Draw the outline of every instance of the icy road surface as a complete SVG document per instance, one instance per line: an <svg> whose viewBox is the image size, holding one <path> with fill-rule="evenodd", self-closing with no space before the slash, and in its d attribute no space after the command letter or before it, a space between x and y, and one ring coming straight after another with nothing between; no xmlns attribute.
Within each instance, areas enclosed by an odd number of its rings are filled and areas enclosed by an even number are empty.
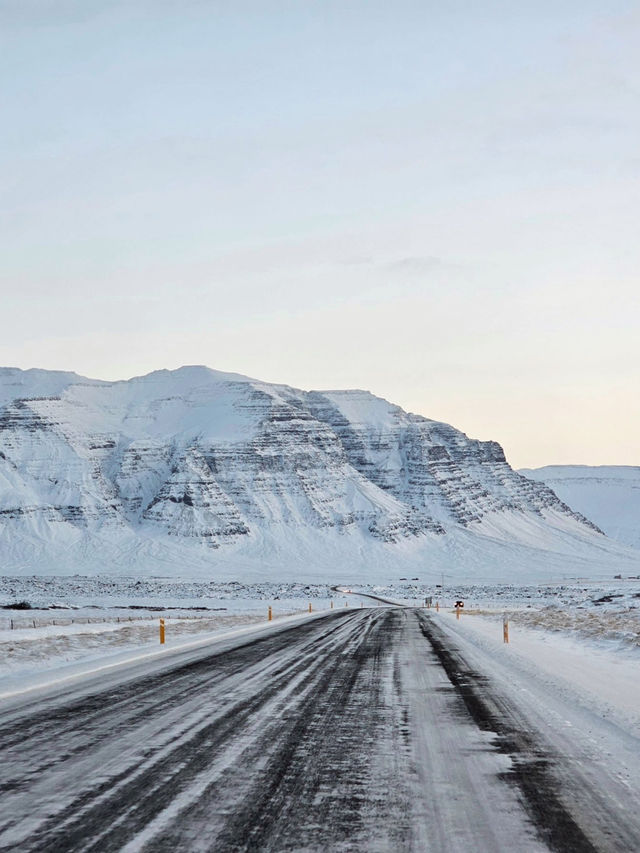
<svg viewBox="0 0 640 853"><path fill-rule="evenodd" d="M581 851L640 851L639 792L633 780L623 778L616 763L608 767L600 749L590 752L585 731L548 724L534 688L523 697L491 678L491 658L471 649L475 669L466 661L463 640L437 616L415 609L381 607L343 611L227 644L170 652L166 657L78 684L7 700L0 712L0 849L18 851L319 851ZM637 754L637 742L629 734L628 748Z"/></svg>

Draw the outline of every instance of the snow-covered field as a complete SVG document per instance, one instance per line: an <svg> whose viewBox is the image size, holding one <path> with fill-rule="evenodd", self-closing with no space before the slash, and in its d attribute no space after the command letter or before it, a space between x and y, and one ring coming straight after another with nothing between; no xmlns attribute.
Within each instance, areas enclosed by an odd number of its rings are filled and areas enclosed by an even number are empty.
<svg viewBox="0 0 640 853"><path fill-rule="evenodd" d="M165 620L167 646L200 636L211 636L240 626L266 623L270 606L274 622L292 614L308 612L309 603L315 612L346 605L347 598L325 585L263 583L259 584L177 582L167 579L113 579L106 577L36 577L0 578L0 673L16 682L23 677L81 662L86 663L114 654L159 646L159 617Z"/></svg>
<svg viewBox="0 0 640 853"><path fill-rule="evenodd" d="M614 607L597 609L588 608L582 605L574 606L549 605L531 610L506 609L499 616L501 622L505 614L512 625L521 626L548 631L572 634L584 639L612 641L622 647L633 647L640 648L640 610L636 601L630 603L622 598L615 601ZM476 611L480 615L491 617L487 611Z"/></svg>
<svg viewBox="0 0 640 853"><path fill-rule="evenodd" d="M370 589L376 595L407 604L421 604L428 595L447 609L458 599L465 601L464 616L478 616L487 620L501 623L504 615L515 625L578 637L584 640L606 641L611 649L635 647L640 649L640 579L634 578L608 584L583 582L574 584L544 585L445 585L444 592L441 587L413 582L376 585Z"/></svg>
<svg viewBox="0 0 640 853"><path fill-rule="evenodd" d="M586 582L538 585L486 584L456 584L444 577L444 586L413 577L383 584L361 584L333 589L330 585L281 582L253 583L177 580L169 578L57 577L0 577L0 674L15 678L135 649L155 647L158 643L159 616L165 619L168 642L177 642L246 625L266 623L269 606L275 619L308 611L309 602L314 612L340 607L376 604L372 596L420 607L428 597L446 612L458 598L465 602L464 620L492 626L489 630L498 635L503 614L508 614L513 630L525 629L538 636L572 638L612 655L638 653L636 664L640 663L640 579L620 579L607 584Z"/></svg>
<svg viewBox="0 0 640 853"><path fill-rule="evenodd" d="M80 661L86 662L99 659L114 652L123 652L159 644L159 620L149 618L125 622L108 621L83 624L58 622L54 625L43 624L42 611L34 611L38 616L36 620L37 628L0 629L0 676L23 676ZM166 634L170 641L187 638L243 625L264 622L266 617L255 612L244 613L218 614L214 616L187 620L178 618L166 619Z"/></svg>
<svg viewBox="0 0 640 853"><path fill-rule="evenodd" d="M289 600L299 602L313 598L327 600L335 595L329 584L268 581L256 583L205 581L167 577L151 577L143 578L102 575L92 576L0 576L0 605L26 600L32 607L130 607L135 605L160 609L171 607L205 609L260 609L275 601Z"/></svg>

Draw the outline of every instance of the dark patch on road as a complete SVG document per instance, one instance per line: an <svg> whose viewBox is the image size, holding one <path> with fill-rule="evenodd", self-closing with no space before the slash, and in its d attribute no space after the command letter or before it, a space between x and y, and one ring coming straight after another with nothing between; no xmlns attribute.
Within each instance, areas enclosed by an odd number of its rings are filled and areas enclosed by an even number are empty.
<svg viewBox="0 0 640 853"><path fill-rule="evenodd" d="M56 853L81 850L119 851L205 774L221 754L242 754L242 759L204 786L193 803L151 843L150 850L192 850L192 838L210 838L212 851L296 849L301 837L321 848L329 825L332 839L345 843L367 832L361 810L370 808L376 785L369 766L360 761L364 742L373 753L389 722L381 711L380 693L385 681L378 677L378 666L398 641L397 612L387 610L366 614L351 610L253 642L223 654L215 654L124 686L114 698L102 692L40 712L4 727L4 742L18 757L20 729L29 735L28 747L33 756L16 775L30 780L33 770L54 776L65 761L82 760L82 751L143 725L145 716L161 715L202 694L212 710L192 729L137 766L123 756L122 769L102 779L89 776L75 795L42 822L22 844L7 849ZM270 670L245 697L222 706L225 678L262 662ZM409 794L383 792L372 808L379 814L393 808L396 820L401 803ZM396 821L393 831L406 838L410 824ZM64 745L64 753L53 754L43 739ZM265 720L256 737L247 739L257 718ZM281 717L274 709L288 696Z"/></svg>
<svg viewBox="0 0 640 853"><path fill-rule="evenodd" d="M490 680L470 668L459 651L453 647L442 631L423 613L419 613L421 631L428 641L470 716L481 730L496 733L496 749L512 756L513 768L500 776L506 781L516 783L521 792L522 801L541 838L557 853L598 853L598 849L587 837L561 801L559 795L560 787L552 772L553 765L548 754L526 731L523 720L519 726L514 711L492 694Z"/></svg>

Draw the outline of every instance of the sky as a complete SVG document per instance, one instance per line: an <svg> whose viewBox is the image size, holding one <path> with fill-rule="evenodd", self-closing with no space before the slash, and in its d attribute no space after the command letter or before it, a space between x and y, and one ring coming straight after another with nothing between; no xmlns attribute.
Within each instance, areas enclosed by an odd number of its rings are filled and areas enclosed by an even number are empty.
<svg viewBox="0 0 640 853"><path fill-rule="evenodd" d="M564 463L640 465L640 8L636 2L582 0L497 2L241 0L0 0L0 365L71 370L96 378L119 379L185 364L199 364L308 389L365 388L412 411L451 423L475 438L498 440L515 468Z"/></svg>

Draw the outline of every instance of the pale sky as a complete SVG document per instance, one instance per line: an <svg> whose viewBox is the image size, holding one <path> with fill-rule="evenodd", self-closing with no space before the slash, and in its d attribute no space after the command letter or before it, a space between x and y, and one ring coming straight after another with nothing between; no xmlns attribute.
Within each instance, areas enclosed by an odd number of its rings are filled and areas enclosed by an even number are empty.
<svg viewBox="0 0 640 853"><path fill-rule="evenodd" d="M498 440L514 467L567 463L640 465L640 7L637 2L578 0L485 2L256 0L0 0L0 171L0 365L73 370L96 378L121 379L164 367L199 364L309 389L363 387L417 413L451 423L473 437Z"/></svg>

